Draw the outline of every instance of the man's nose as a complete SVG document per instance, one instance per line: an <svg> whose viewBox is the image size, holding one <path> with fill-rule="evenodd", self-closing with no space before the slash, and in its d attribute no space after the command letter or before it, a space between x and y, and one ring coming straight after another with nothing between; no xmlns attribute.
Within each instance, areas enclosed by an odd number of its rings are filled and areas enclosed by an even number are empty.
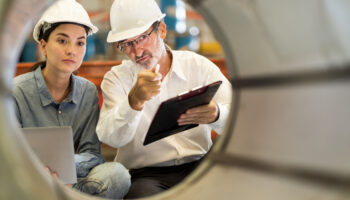
<svg viewBox="0 0 350 200"><path fill-rule="evenodd" d="M143 53L143 46L138 43L139 42L133 41L133 46L136 56L141 56Z"/></svg>

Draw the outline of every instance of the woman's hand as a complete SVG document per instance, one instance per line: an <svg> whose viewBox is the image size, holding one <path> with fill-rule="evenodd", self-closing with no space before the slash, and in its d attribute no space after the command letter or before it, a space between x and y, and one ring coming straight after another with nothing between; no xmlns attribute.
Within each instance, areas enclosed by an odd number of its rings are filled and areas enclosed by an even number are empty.
<svg viewBox="0 0 350 200"><path fill-rule="evenodd" d="M59 179L59 176L57 172L56 171L52 171L49 166L46 166L45 168L47 172L48 172L54 177L57 179ZM72 187L72 184L64 184L70 187Z"/></svg>

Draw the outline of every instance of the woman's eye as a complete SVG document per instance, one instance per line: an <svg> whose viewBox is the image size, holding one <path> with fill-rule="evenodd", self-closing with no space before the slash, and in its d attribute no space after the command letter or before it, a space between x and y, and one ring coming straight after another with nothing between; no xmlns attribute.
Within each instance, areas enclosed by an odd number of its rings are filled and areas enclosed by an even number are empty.
<svg viewBox="0 0 350 200"><path fill-rule="evenodd" d="M62 39L58 39L58 43L62 44L66 44L68 42L66 40Z"/></svg>
<svg viewBox="0 0 350 200"><path fill-rule="evenodd" d="M85 44L85 42L78 42L79 47L80 46L84 46Z"/></svg>

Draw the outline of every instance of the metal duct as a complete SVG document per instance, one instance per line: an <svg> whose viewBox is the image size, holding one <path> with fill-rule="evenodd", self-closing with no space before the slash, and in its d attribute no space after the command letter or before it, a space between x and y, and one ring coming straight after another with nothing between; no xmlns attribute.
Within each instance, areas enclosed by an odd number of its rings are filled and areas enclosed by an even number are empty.
<svg viewBox="0 0 350 200"><path fill-rule="evenodd" d="M320 199L344 200L350 198L350 144L349 124L350 114L350 36L350 1L343 0L187 0L189 4L204 16L218 40L223 46L234 90L234 101L225 134L220 137L203 164L187 179L183 183L168 191L149 199L281 199L289 200ZM68 189L43 172L25 143L19 129L15 126L10 93L15 66L19 51L36 18L51 1L47 0L3 0L0 4L1 49L0 88L0 129L0 199L94 199Z"/></svg>

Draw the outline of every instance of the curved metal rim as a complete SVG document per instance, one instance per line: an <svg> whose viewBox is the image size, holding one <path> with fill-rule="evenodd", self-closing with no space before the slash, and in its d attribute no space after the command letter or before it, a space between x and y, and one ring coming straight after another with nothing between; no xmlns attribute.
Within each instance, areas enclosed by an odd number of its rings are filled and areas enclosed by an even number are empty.
<svg viewBox="0 0 350 200"><path fill-rule="evenodd" d="M2 56L3 58L2 63L8 67L15 68L16 63L16 59L19 55L19 47L24 43L26 36L31 31L30 27L35 17L40 14L40 12L32 11L30 16L24 20L20 22L22 26L21 33L18 34L20 37L13 41L10 45L9 51L4 51L5 48L2 48ZM160 199L172 197L176 198L176 196L172 196L181 190L185 189L189 189L188 186L202 178L204 174L210 170L214 165L214 164L210 157L211 151L208 157L205 161L205 163L201 164L196 171L192 174L182 183L170 190L159 195L151 197L151 199ZM54 182L53 185L55 192L51 194L59 199L80 198L87 198L86 196L73 192L69 188L65 187L59 182ZM219 152L223 150L227 144L227 142L233 129L233 123L231 123L226 129L222 136L220 137L218 142L214 145L215 149L214 151ZM9 19L9 15L14 12L18 12L16 8L22 6L23 2L16 0L14 1L8 0L3 4L10 5L3 19ZM36 0L35 4L38 4L42 6L39 10L42 12L45 7L53 3L53 1L47 0ZM208 21L208 23L211 28L215 27L217 28L214 18L208 14L204 16ZM6 21L2 24L2 28L6 27L7 30L10 26L10 31L14 31L14 23L11 21ZM234 75L233 60L229 59L228 62L229 71ZM234 95L235 101L234 101L238 106L239 100L239 94L238 89ZM231 108L231 112L229 121L233 121L230 119L234 119L236 115L236 111ZM224 52L231 52L230 48L224 45ZM34 155L30 155L30 153L26 153L23 156L31 158ZM4 53L10 53L12 56L4 56ZM20 133L18 137L22 138L23 137ZM92 195L90 199L96 199ZM31 163L36 168L32 160ZM13 131L16 133L21 131ZM222 34L220 37L224 37ZM236 107L235 105L230 107Z"/></svg>

